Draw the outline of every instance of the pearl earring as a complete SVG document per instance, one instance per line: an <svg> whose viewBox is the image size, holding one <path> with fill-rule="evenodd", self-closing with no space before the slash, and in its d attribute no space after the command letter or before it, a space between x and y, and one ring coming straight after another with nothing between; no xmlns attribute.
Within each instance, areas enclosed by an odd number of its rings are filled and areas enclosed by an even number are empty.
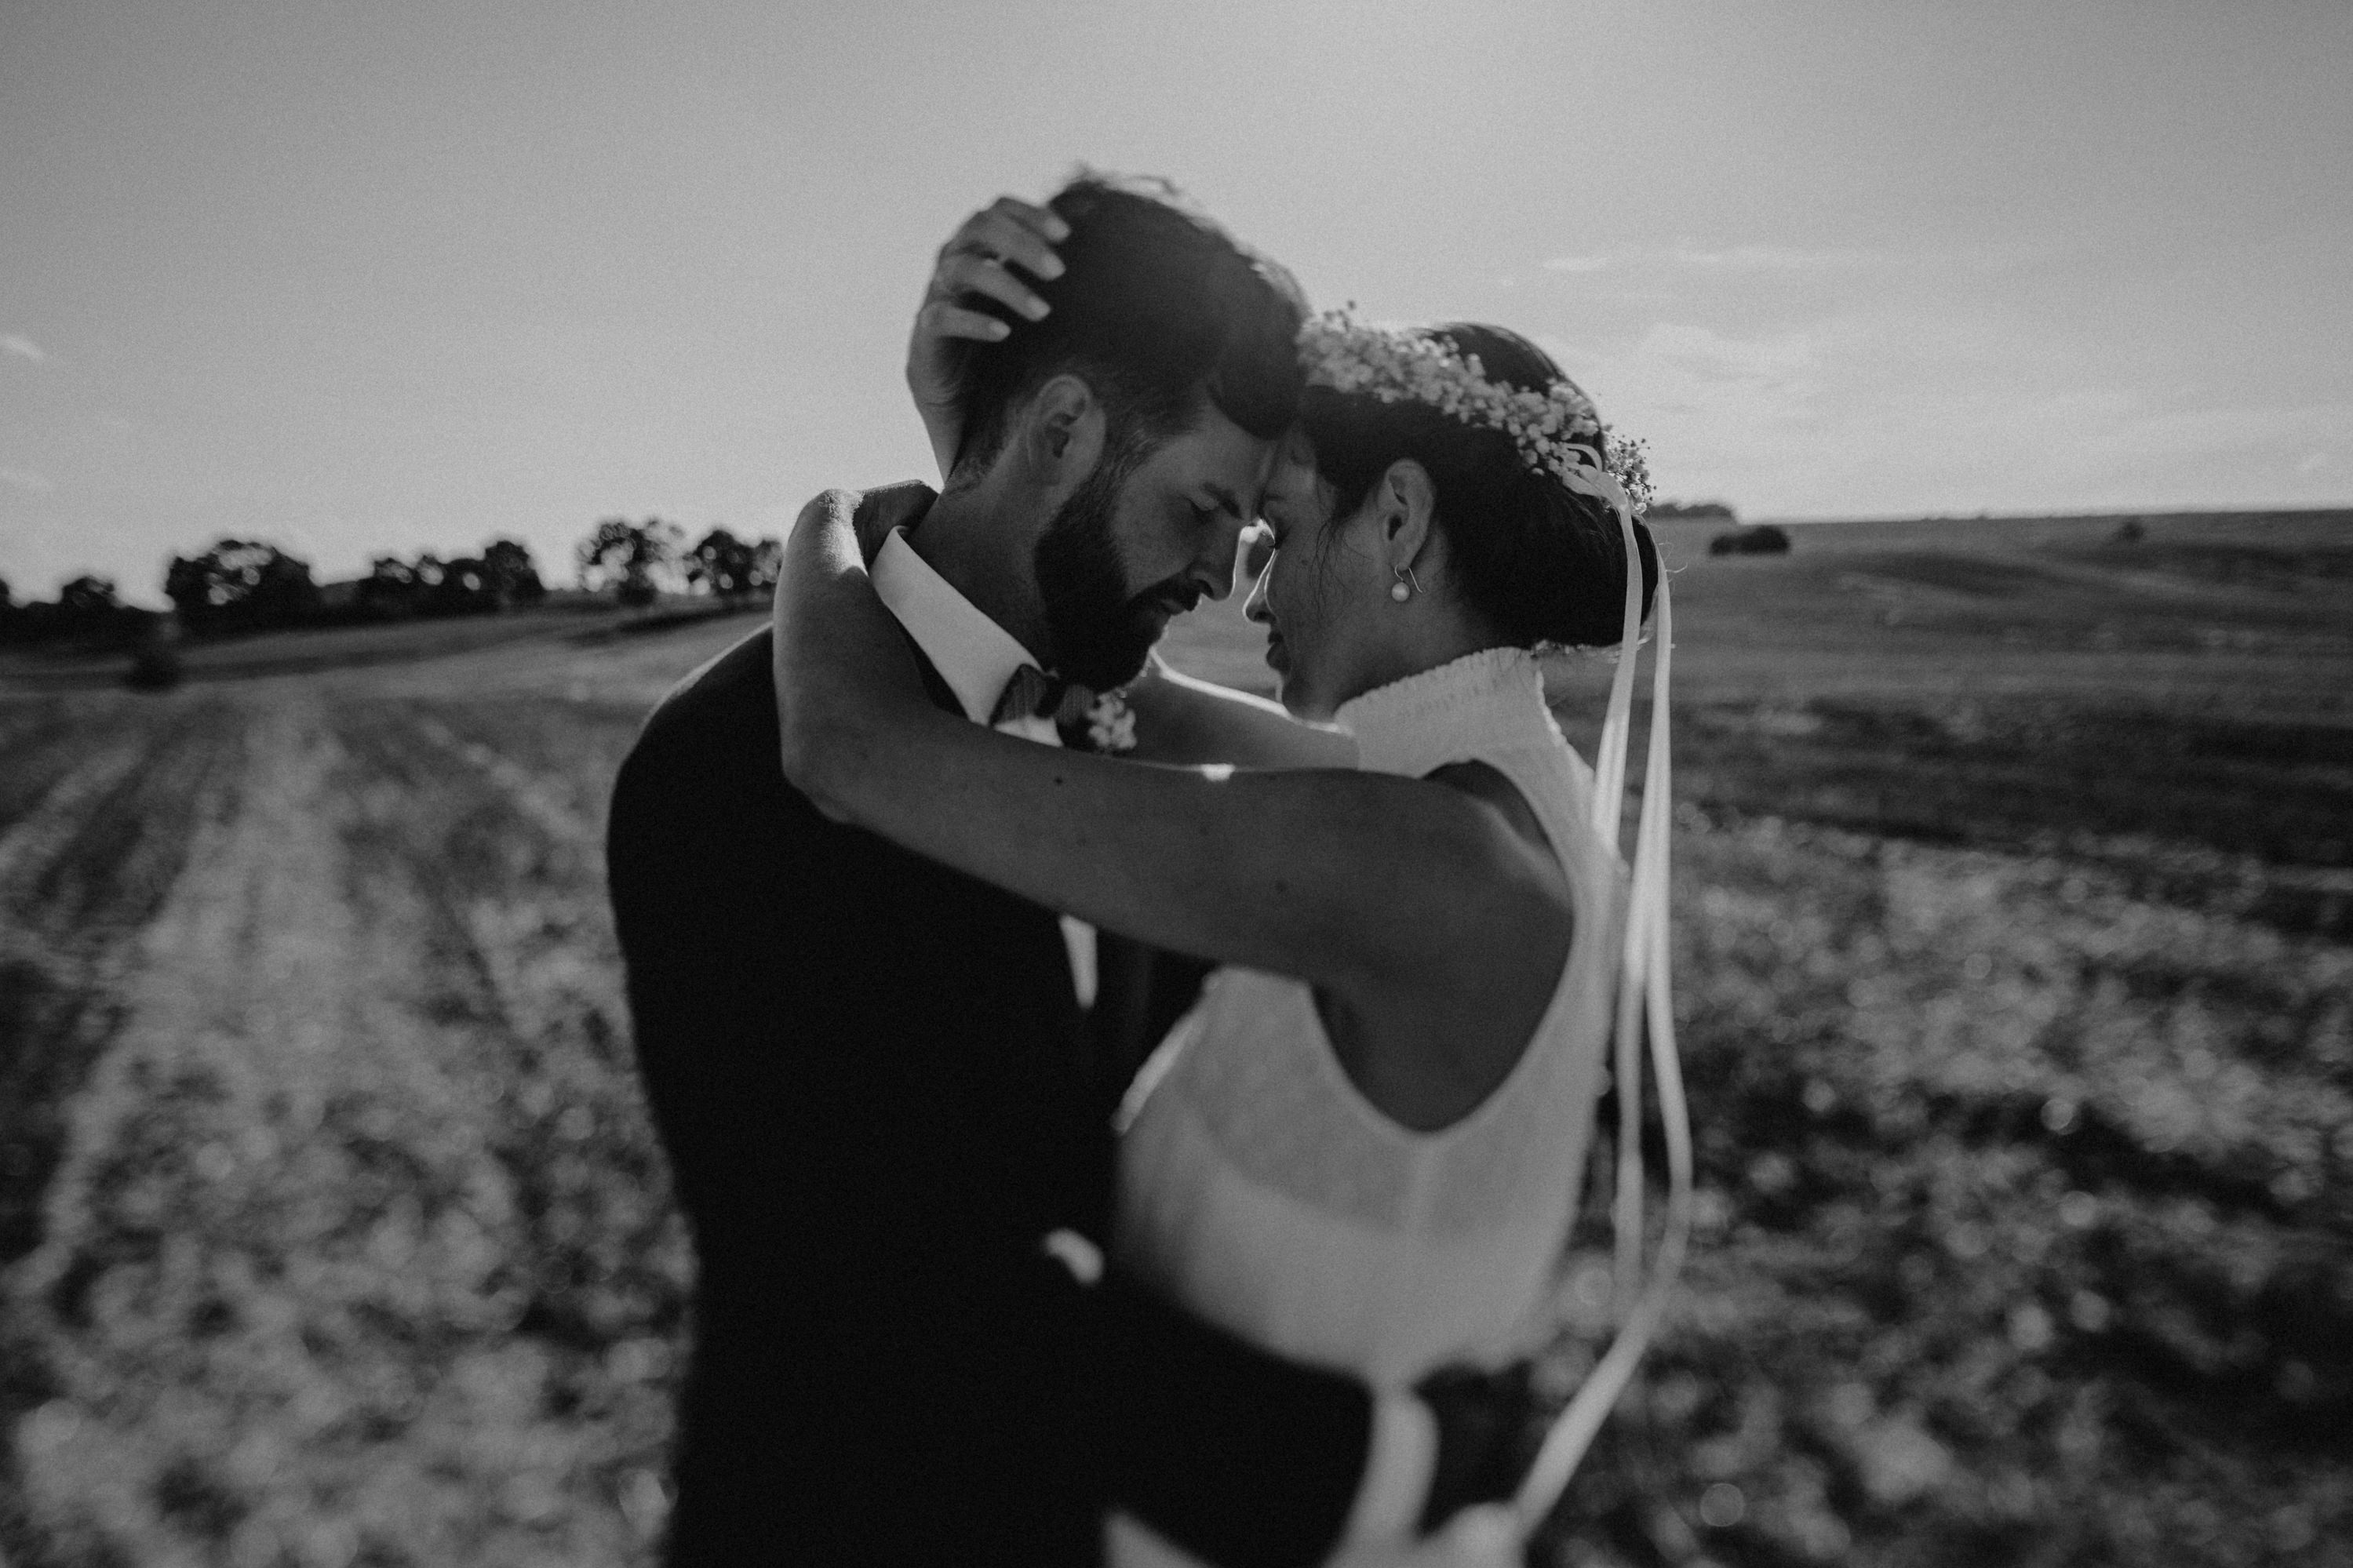
<svg viewBox="0 0 2353 1568"><path fill-rule="evenodd" d="M1397 580L1388 593L1393 601L1402 604L1409 598L1412 592L1419 589L1419 585L1409 567L1398 567L1393 569Z"/></svg>

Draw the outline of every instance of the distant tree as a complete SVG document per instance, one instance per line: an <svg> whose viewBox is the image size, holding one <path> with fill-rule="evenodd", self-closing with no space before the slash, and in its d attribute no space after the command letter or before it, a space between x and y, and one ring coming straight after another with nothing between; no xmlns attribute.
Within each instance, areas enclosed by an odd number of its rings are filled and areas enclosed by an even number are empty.
<svg viewBox="0 0 2353 1568"><path fill-rule="evenodd" d="M780 574L783 552L781 541L772 536L758 541L754 546L751 577L753 592L764 594L773 590Z"/></svg>
<svg viewBox="0 0 2353 1568"><path fill-rule="evenodd" d="M121 603L112 579L89 574L75 577L62 584L55 600L17 601L9 584L0 580L0 641L25 646L68 642L87 647L125 647L151 632L156 614Z"/></svg>
<svg viewBox="0 0 2353 1568"><path fill-rule="evenodd" d="M511 539L493 539L480 557L459 557L445 561L432 551L422 552L411 562L391 554L374 559L369 574L356 584L353 596L362 616L379 619L413 616L436 616L485 613L543 598L546 591L525 545Z"/></svg>
<svg viewBox="0 0 2353 1568"><path fill-rule="evenodd" d="M167 570L164 592L173 602L184 626L192 634L205 635L291 626L311 618L319 605L319 591L309 564L264 542L225 538L196 558L174 557Z"/></svg>
<svg viewBox="0 0 2353 1568"><path fill-rule="evenodd" d="M757 563L756 545L738 538L725 528L713 528L689 553L683 565L691 581L730 603L741 599L754 591L754 576Z"/></svg>
<svg viewBox="0 0 2353 1568"><path fill-rule="evenodd" d="M93 575L81 575L63 584L58 592L56 627L58 636L78 641L96 640L116 631L123 616L115 584L110 579Z"/></svg>
<svg viewBox="0 0 2353 1568"><path fill-rule="evenodd" d="M355 599L364 613L374 618L393 618L417 614L422 609L422 595L416 567L396 556L389 555L375 558L368 574L356 585Z"/></svg>
<svg viewBox="0 0 2353 1568"><path fill-rule="evenodd" d="M1710 555L1785 553L1791 549L1791 537L1784 531L1772 523L1740 527L1711 537L1709 547Z"/></svg>
<svg viewBox="0 0 2353 1568"><path fill-rule="evenodd" d="M141 631L149 615L121 604L111 579L84 574L63 584L55 601L15 602L12 591L5 595L5 608L0 608L0 635L12 643L36 644L69 642L85 645L118 645Z"/></svg>
<svg viewBox="0 0 2353 1568"><path fill-rule="evenodd" d="M610 588L623 605L638 606L651 604L659 595L661 578L672 573L682 551L683 531L675 525L650 518L641 524L617 518L601 521L575 551L578 578L583 588L595 593Z"/></svg>
<svg viewBox="0 0 2353 1568"><path fill-rule="evenodd" d="M1729 504L1719 501L1688 502L1667 500L1653 503L1646 512L1646 521L1705 521L1729 524L1737 521L1734 510Z"/></svg>
<svg viewBox="0 0 2353 1568"><path fill-rule="evenodd" d="M5 580L0 580L0 643L36 643L55 633L56 605L37 601L16 602Z"/></svg>
<svg viewBox="0 0 2353 1568"><path fill-rule="evenodd" d="M538 602L545 596L546 590L527 546L520 541L502 537L491 540L484 549L481 559L488 581L501 606Z"/></svg>
<svg viewBox="0 0 2353 1568"><path fill-rule="evenodd" d="M480 558L461 557L444 562L429 552L419 555L417 569L423 595L423 612L434 616L455 616L494 612L502 606L485 563Z"/></svg>

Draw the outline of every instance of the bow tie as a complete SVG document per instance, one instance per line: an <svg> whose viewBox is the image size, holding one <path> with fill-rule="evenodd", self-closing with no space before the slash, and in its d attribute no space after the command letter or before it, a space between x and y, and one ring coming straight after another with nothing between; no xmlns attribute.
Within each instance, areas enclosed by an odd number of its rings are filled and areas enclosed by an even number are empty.
<svg viewBox="0 0 2353 1568"><path fill-rule="evenodd" d="M1066 695L1076 689L1071 681L1049 675L1034 664L1024 664L1012 675L990 716L992 728L1018 719L1039 718L1056 722Z"/></svg>

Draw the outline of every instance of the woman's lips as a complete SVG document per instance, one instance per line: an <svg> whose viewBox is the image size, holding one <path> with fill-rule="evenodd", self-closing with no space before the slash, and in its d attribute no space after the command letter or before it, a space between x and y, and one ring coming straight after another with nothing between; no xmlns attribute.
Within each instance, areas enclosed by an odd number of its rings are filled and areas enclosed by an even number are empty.
<svg viewBox="0 0 2353 1568"><path fill-rule="evenodd" d="M1289 661L1284 643L1279 635L1270 634L1264 658L1265 662L1279 673L1287 673Z"/></svg>

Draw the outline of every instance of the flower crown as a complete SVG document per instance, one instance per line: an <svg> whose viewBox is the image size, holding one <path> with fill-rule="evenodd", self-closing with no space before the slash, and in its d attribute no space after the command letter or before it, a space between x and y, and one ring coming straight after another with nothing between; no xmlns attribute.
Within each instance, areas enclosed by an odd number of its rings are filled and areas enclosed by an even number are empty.
<svg viewBox="0 0 2353 1568"><path fill-rule="evenodd" d="M1589 399L1565 376L1540 393L1488 381L1478 355L1465 354L1442 337L1422 329L1358 322L1348 307L1323 311L1303 325L1298 339L1301 363L1308 384L1390 403L1411 401L1427 405L1461 423L1509 435L1532 469L1638 518L1647 507L1651 489L1641 444L1612 437Z"/></svg>

